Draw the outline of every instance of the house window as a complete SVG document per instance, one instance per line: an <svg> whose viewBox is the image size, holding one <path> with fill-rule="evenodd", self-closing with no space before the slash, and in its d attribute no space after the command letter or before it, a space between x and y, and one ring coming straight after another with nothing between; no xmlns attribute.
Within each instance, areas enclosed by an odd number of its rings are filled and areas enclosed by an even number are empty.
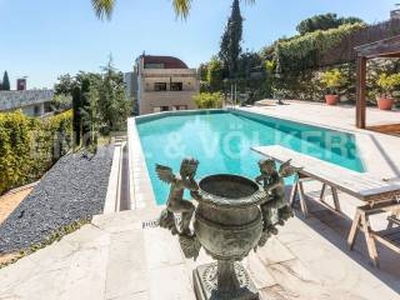
<svg viewBox="0 0 400 300"><path fill-rule="evenodd" d="M173 91L182 91L183 89L183 83L181 82L172 82L170 85L170 90Z"/></svg>
<svg viewBox="0 0 400 300"><path fill-rule="evenodd" d="M34 115L37 116L40 114L40 107L38 106L34 106Z"/></svg>
<svg viewBox="0 0 400 300"><path fill-rule="evenodd" d="M173 111L174 109L174 111L177 110L186 110L188 109L187 105L176 105L171 107Z"/></svg>
<svg viewBox="0 0 400 300"><path fill-rule="evenodd" d="M153 110L154 113L166 111L169 111L169 106L161 106L159 107L154 107Z"/></svg>
<svg viewBox="0 0 400 300"><path fill-rule="evenodd" d="M156 82L154 85L154 90L157 91L166 91L167 89L167 84L162 82Z"/></svg>

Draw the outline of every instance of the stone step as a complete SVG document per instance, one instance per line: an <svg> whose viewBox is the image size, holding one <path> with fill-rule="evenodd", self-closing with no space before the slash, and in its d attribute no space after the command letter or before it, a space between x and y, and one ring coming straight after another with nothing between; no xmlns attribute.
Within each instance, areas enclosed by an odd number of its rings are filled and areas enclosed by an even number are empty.
<svg viewBox="0 0 400 300"><path fill-rule="evenodd" d="M140 228L128 231L111 233L110 238L110 244L109 249L105 283L106 289L105 299L116 299L120 300L125 299L134 299L136 294L144 294L149 290L148 281L147 261L144 249L144 239L143 232Z"/></svg>
<svg viewBox="0 0 400 300"><path fill-rule="evenodd" d="M104 299L105 293L105 286L104 286L108 253L109 239L109 235L103 231L89 224L84 226L79 230L65 237L61 240L22 259L16 263L10 266L0 270L0 295L6 295L11 299L87 299L91 297L94 299Z"/></svg>

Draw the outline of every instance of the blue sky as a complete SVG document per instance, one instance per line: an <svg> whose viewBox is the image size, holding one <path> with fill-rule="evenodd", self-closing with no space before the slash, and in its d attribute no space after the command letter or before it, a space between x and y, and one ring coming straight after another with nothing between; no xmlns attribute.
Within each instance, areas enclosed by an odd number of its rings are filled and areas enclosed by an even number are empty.
<svg viewBox="0 0 400 300"><path fill-rule="evenodd" d="M52 87L58 75L66 73L75 74L78 70L91 71L98 71L100 66L107 62L108 55L112 53L116 67L123 71L130 71L135 58L144 51L148 54L174 55L182 59L191 67L196 67L218 52L220 38L230 11L231 0L194 0L192 12L187 21L176 20L170 0L119 0L112 22L102 22L96 19L91 8L90 0L0 0L0 22L1 26L0 57L0 77L4 70L8 69L13 89L17 77L28 75L28 88ZM370 23L378 22L388 19L390 10L395 8L396 0L288 0L284 1L264 0L256 0L256 4L251 6L242 5L242 13L245 18L243 48L256 51L283 35L289 36L295 33L296 24L303 19L316 14L332 12L345 16L358 16Z"/></svg>

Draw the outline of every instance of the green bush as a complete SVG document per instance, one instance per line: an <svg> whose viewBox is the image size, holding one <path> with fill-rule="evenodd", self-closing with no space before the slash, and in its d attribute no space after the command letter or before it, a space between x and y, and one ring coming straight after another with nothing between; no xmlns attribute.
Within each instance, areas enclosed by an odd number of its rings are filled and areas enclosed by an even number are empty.
<svg viewBox="0 0 400 300"><path fill-rule="evenodd" d="M380 89L381 95L385 97L392 97L395 90L400 87L400 73L397 73L389 75L387 73L384 73L380 74L376 82L378 86Z"/></svg>
<svg viewBox="0 0 400 300"><path fill-rule="evenodd" d="M321 76L320 81L323 86L327 89L327 93L330 94L338 94L339 92L340 87L341 87L346 83L346 79L343 73L337 68L333 68L335 69L328 70L322 73Z"/></svg>
<svg viewBox="0 0 400 300"><path fill-rule="evenodd" d="M300 72L301 71L317 67L318 58L341 42L342 39L354 32L363 28L367 25L360 23L350 24L343 25L337 28L331 29L324 31L320 30L300 36L294 37L289 40L278 42L276 46L275 53L280 72L284 73L294 71Z"/></svg>
<svg viewBox="0 0 400 300"><path fill-rule="evenodd" d="M224 97L222 93L220 92L210 93L206 92L204 93L200 93L196 95L193 97L198 108L202 109L217 108L221 108L222 106L223 101Z"/></svg>
<svg viewBox="0 0 400 300"><path fill-rule="evenodd" d="M20 112L0 113L0 194L1 194L12 188L26 184L38 179L53 165L60 156L65 154L69 149L71 143L72 127L72 112L68 111L61 114L42 120L26 116Z"/></svg>

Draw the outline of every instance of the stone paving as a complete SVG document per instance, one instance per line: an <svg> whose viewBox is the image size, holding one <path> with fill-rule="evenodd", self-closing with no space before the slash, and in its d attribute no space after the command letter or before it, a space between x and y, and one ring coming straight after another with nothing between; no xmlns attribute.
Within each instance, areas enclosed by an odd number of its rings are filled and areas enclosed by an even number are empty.
<svg viewBox="0 0 400 300"><path fill-rule="evenodd" d="M95 299L120 300L124 299L137 300L195 300L192 285L191 271L197 265L211 261L203 252L197 262L186 260L183 256L176 238L171 236L167 231L157 228L143 228L143 221L151 220L158 216L160 209L147 209L145 210L130 211L94 217L93 223L68 236L64 237L61 241L20 260L15 264L0 270L0 299ZM345 244L343 238L333 230L314 217L304 220L298 217L290 220L277 237L270 240L267 245L244 261L263 298L272 300L311 299L372 299L400 299L400 261L396 260L389 262L384 260L380 271L361 263L367 259L358 251L350 253L340 248ZM391 274L385 271L389 263L398 274Z"/></svg>

